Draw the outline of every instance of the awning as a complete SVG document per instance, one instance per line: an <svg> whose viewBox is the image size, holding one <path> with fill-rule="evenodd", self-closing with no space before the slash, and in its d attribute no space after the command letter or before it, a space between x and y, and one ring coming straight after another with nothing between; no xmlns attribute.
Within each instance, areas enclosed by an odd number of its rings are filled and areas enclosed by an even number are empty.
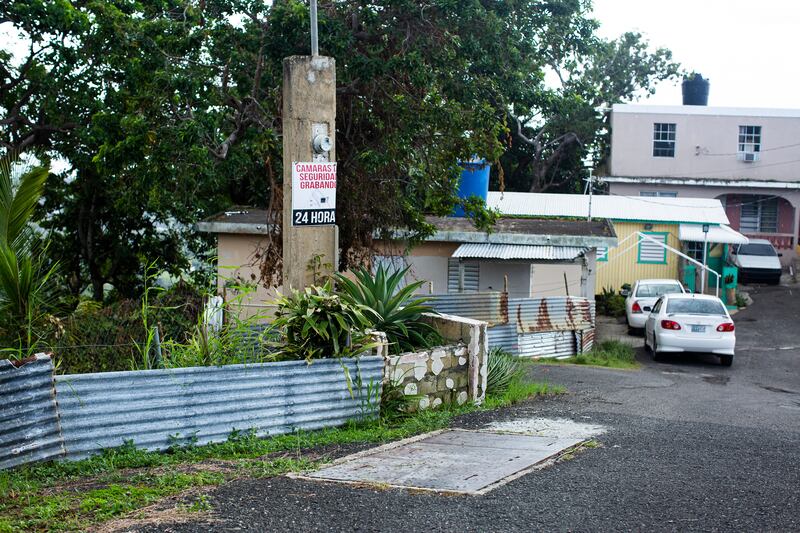
<svg viewBox="0 0 800 533"><path fill-rule="evenodd" d="M749 242L748 238L736 231L725 225L715 226L711 225L707 235L707 242L712 243L737 244L746 244ZM698 224L680 224L679 229L679 241L688 241L703 242L705 238L702 225Z"/></svg>
<svg viewBox="0 0 800 533"><path fill-rule="evenodd" d="M515 259L562 260L573 260L586 252L588 248L582 247L535 245L519 245L479 243L466 243L459 246L457 250L452 254L452 258L489 259L501 259L506 260Z"/></svg>

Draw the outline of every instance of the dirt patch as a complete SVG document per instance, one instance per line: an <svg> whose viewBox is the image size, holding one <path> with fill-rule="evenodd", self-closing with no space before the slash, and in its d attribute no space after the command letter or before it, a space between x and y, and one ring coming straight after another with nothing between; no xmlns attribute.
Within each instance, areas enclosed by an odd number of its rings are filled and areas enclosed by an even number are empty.
<svg viewBox="0 0 800 533"><path fill-rule="evenodd" d="M214 523L219 521L213 515L213 510L194 511L190 509L193 502L213 491L215 487L201 487L190 489L179 494L167 497L150 506L139 509L122 518L112 520L96 526L87 530L93 533L109 533L134 532L146 526L158 526L170 524L183 524L191 522L203 522L203 526L197 530L211 530Z"/></svg>

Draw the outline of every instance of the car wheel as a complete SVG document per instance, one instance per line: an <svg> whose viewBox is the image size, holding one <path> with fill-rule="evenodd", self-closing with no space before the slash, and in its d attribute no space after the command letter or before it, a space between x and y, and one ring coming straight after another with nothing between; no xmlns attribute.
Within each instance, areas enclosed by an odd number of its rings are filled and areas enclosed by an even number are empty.
<svg viewBox="0 0 800 533"><path fill-rule="evenodd" d="M653 334L652 347L652 356L654 361L659 362L663 360L663 357L658 352L656 340L655 333Z"/></svg>
<svg viewBox="0 0 800 533"><path fill-rule="evenodd" d="M722 366L730 367L732 365L733 359L733 355L721 355L720 358L720 362Z"/></svg>
<svg viewBox="0 0 800 533"><path fill-rule="evenodd" d="M648 340L647 333L645 329L644 336L644 348L647 353L650 353L651 351L650 344L649 346Z"/></svg>

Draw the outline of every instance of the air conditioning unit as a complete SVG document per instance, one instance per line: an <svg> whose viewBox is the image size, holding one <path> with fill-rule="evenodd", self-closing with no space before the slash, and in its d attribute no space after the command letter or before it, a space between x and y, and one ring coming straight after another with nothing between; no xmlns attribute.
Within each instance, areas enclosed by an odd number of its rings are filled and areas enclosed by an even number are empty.
<svg viewBox="0 0 800 533"><path fill-rule="evenodd" d="M757 152L743 152L739 154L739 160L746 162L754 162L759 161L761 155Z"/></svg>

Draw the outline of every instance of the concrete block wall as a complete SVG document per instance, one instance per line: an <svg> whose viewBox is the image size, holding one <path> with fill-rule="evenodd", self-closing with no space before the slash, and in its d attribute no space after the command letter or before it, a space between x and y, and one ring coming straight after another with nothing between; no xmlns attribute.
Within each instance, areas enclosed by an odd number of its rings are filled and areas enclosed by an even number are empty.
<svg viewBox="0 0 800 533"><path fill-rule="evenodd" d="M419 400L413 408L418 409L434 408L451 403L462 405L469 400L469 365L467 347L463 344L444 346L420 352L413 352L387 357L385 369L385 379L401 386L406 396L419 396Z"/></svg>
<svg viewBox="0 0 800 533"><path fill-rule="evenodd" d="M415 405L416 409L436 408L444 404L453 403L462 405L469 401L480 405L485 397L488 356L487 322L450 315L429 315L425 319L436 328L445 340L445 345L418 352L411 352L398 355L385 356L384 381L400 385L407 396L420 396Z"/></svg>

